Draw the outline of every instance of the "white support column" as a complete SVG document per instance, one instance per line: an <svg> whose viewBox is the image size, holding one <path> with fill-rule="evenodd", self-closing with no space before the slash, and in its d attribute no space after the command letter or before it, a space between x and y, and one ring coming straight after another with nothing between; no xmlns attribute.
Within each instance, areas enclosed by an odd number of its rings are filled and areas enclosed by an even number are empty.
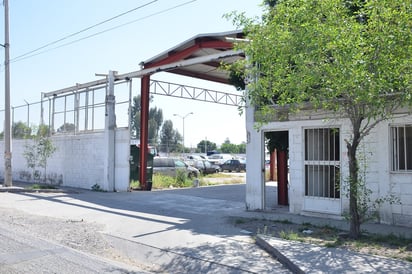
<svg viewBox="0 0 412 274"><path fill-rule="evenodd" d="M115 130L116 126L115 107L114 85L114 81L115 71L109 71L108 78L108 87L106 91L106 99L105 106L106 110L105 115L105 122L104 141L105 147L101 148L105 150L104 169L104 180L102 188L108 191L115 191Z"/></svg>
<svg viewBox="0 0 412 274"><path fill-rule="evenodd" d="M246 155L247 163L246 186L246 210L264 210L265 206L265 195L264 172L264 143L262 131L259 131L254 128L254 107L250 105L248 101L246 103L246 122L247 136Z"/></svg>
<svg viewBox="0 0 412 274"><path fill-rule="evenodd" d="M80 95L76 90L76 93L74 95L74 116L75 130L75 134L77 134L79 133L80 113L79 107L80 105Z"/></svg>

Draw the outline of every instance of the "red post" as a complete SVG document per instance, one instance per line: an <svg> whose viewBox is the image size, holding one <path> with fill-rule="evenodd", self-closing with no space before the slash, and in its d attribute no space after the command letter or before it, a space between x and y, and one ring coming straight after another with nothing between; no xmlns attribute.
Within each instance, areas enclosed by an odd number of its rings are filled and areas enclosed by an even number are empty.
<svg viewBox="0 0 412 274"><path fill-rule="evenodd" d="M270 181L274 181L275 175L275 169L277 161L276 160L276 150L274 150L274 151L270 153L270 165L269 170L270 174L269 179Z"/></svg>
<svg viewBox="0 0 412 274"><path fill-rule="evenodd" d="M287 155L287 151L284 151L276 150L277 154L277 173L278 195L278 204L281 205L288 205L288 174Z"/></svg>
<svg viewBox="0 0 412 274"><path fill-rule="evenodd" d="M150 75L146 75L141 78L141 106L140 129L140 170L139 177L140 185L142 190L151 190L147 184L147 166L148 144L148 131L149 109L149 102L150 80Z"/></svg>

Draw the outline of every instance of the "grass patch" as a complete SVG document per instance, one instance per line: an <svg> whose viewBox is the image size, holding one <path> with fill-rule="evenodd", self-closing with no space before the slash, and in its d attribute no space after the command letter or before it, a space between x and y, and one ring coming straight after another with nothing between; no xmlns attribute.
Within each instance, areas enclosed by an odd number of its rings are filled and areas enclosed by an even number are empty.
<svg viewBox="0 0 412 274"><path fill-rule="evenodd" d="M287 231L283 231L283 230L279 232L279 237L286 240L301 241L301 237L299 237L299 234L294 231L291 230Z"/></svg>
<svg viewBox="0 0 412 274"><path fill-rule="evenodd" d="M284 220L279 220L274 222L278 222L282 224L292 224L292 222L287 219L282 219Z"/></svg>
<svg viewBox="0 0 412 274"><path fill-rule="evenodd" d="M334 248L338 247L342 245L343 244L338 241L330 241L332 242L327 242L323 245L328 248Z"/></svg>
<svg viewBox="0 0 412 274"><path fill-rule="evenodd" d="M218 173L209 174L202 176L205 178L228 178L233 177L232 175L220 172Z"/></svg>
<svg viewBox="0 0 412 274"><path fill-rule="evenodd" d="M235 222L235 224L242 224L246 222L246 220L242 219L236 219Z"/></svg>
<svg viewBox="0 0 412 274"><path fill-rule="evenodd" d="M52 185L40 184L34 184L30 186L27 188L37 190L52 189L57 189L57 187Z"/></svg>
<svg viewBox="0 0 412 274"><path fill-rule="evenodd" d="M241 228L258 234L262 234L281 238L285 240L290 240L313 244L329 248L342 248L361 253L399 259L410 262L412 262L412 239L401 235L390 234L386 235L376 234L369 234L365 232L359 239L352 239L348 237L348 232L329 225L316 225L309 223L296 224L288 220L273 220L250 218L242 218L241 221L234 222L234 225Z"/></svg>
<svg viewBox="0 0 412 274"><path fill-rule="evenodd" d="M140 182L137 180L132 180L130 183L130 188L133 189L138 189L140 186Z"/></svg>
<svg viewBox="0 0 412 274"><path fill-rule="evenodd" d="M193 180L195 179L189 179L184 172L180 172L182 173L178 173L176 177L166 176L158 173L154 173L152 179L152 189L162 189L177 188L192 187L193 185ZM131 180L129 187L133 190L137 190L141 188L140 186L140 182L137 180L133 180L132 182Z"/></svg>
<svg viewBox="0 0 412 274"><path fill-rule="evenodd" d="M176 178L170 176L166 176L159 174L153 174L153 182L152 187L153 189L157 189L176 188L189 187L193 186L193 180L188 178L185 176L181 174L177 176L176 177Z"/></svg>
<svg viewBox="0 0 412 274"><path fill-rule="evenodd" d="M100 185L96 183L97 184L94 184L91 188L92 191L101 192L106 192Z"/></svg>
<svg viewBox="0 0 412 274"><path fill-rule="evenodd" d="M214 173L212 174L205 175L199 177L199 181L201 186L210 186L214 185L231 184L241 184L245 182L245 181L244 177L236 176L232 175L229 173Z"/></svg>

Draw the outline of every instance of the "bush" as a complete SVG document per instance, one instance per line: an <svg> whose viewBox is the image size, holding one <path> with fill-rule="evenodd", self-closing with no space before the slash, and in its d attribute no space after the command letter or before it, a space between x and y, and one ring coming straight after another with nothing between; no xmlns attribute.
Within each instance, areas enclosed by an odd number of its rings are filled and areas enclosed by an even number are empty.
<svg viewBox="0 0 412 274"><path fill-rule="evenodd" d="M183 172L183 175L179 174L175 178L170 176L166 176L159 174L154 173L156 174L153 174L153 181L152 188L155 189L176 188L184 187L188 187L192 186L192 181L188 179L186 175Z"/></svg>

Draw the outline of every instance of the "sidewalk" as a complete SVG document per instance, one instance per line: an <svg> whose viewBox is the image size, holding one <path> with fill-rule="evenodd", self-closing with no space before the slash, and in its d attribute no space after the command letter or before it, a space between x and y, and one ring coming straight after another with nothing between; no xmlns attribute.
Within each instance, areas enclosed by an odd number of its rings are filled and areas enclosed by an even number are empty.
<svg viewBox="0 0 412 274"><path fill-rule="evenodd" d="M295 273L406 273L412 273L412 263L376 256L372 256L353 252L339 248L329 248L298 242L287 241L277 238L269 237L262 235L257 235L256 243L268 252Z"/></svg>
<svg viewBox="0 0 412 274"><path fill-rule="evenodd" d="M269 212L249 212L244 210L244 202L236 196L242 197L242 186L235 185L191 189L124 193L106 193L84 190L55 193L28 193L10 190L6 193L0 193L0 207L11 208L37 215L74 220L79 219L106 225L103 233L112 244L120 249L129 257L150 264L156 265L170 273L186 271L201 273L288 273L287 269L295 273L363 273L367 272L390 273L412 273L412 263L375 256L364 255L337 248L327 248L260 235L256 236L256 244L281 262L288 269L282 268L280 264L263 253L254 245L252 239L227 222L227 218L234 217L261 218L283 220L299 223L306 222L322 225L326 224L339 228L346 228L348 224L344 221L289 214L284 210ZM362 227L368 231L412 237L412 229L403 227L374 224L369 224ZM241 195L234 195L238 190Z"/></svg>

